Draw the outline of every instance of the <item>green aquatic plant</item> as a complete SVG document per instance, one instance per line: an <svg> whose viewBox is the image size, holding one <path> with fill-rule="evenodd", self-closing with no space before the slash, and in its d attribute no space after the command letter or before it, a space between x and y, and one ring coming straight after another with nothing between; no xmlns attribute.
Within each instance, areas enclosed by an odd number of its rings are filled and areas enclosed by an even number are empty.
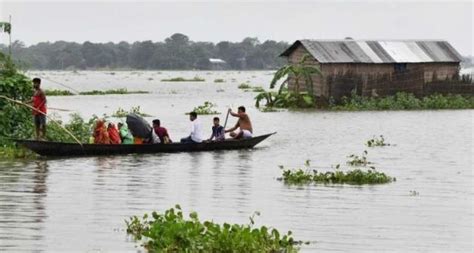
<svg viewBox="0 0 474 253"><path fill-rule="evenodd" d="M44 91L46 96L71 96L75 94L67 90L51 89L53 90L46 90Z"/></svg>
<svg viewBox="0 0 474 253"><path fill-rule="evenodd" d="M352 111L375 110L418 110L441 109L474 109L474 96L450 95L452 94L444 95L436 94L419 98L410 93L399 92L392 96L378 98L372 97L365 97L358 95L354 90L349 97L343 97L339 103L331 102L328 108L332 110L345 110Z"/></svg>
<svg viewBox="0 0 474 253"><path fill-rule="evenodd" d="M118 89L111 89L103 91L97 90L88 91L80 92L79 95L114 95L133 94L146 94L150 92L146 91L137 90L133 91L129 91L125 88L122 88Z"/></svg>
<svg viewBox="0 0 474 253"><path fill-rule="evenodd" d="M352 154L347 158L351 159L347 161L347 164L353 166L367 166L368 164L372 164L372 163L368 161L367 156L368 153L365 149L364 151L360 156L353 154Z"/></svg>
<svg viewBox="0 0 474 253"><path fill-rule="evenodd" d="M385 140L382 134L381 136L380 134L379 138L375 137L375 136L371 139L366 142L366 146L370 147L385 146L389 146L392 144L386 143L385 144Z"/></svg>
<svg viewBox="0 0 474 253"><path fill-rule="evenodd" d="M184 215L179 204L174 207L167 210L163 213L152 212L151 216L146 214L141 218L134 216L125 221L127 228L127 233L131 235L134 239L143 243L142 246L150 252L287 252L289 253L299 251L298 245L303 242L293 240L292 232L289 231L285 234L280 233L277 229L264 226L257 228L254 227L254 219L255 215L260 215L257 211L250 219L250 224L228 224L230 223L219 224L212 221L200 221L196 212L191 212L188 218Z"/></svg>
<svg viewBox="0 0 474 253"><path fill-rule="evenodd" d="M149 117L152 115L143 112L141 111L141 107L139 106L135 106L137 107L130 107L132 108L128 111L124 110L124 109L119 107L112 115L112 117L121 118L125 117L129 114L133 113L143 117Z"/></svg>
<svg viewBox="0 0 474 253"><path fill-rule="evenodd" d="M198 106L193 109L192 112L194 112L198 114L199 115L207 115L218 114L220 113L214 110L214 109L216 105L211 102L207 101L205 101L203 105ZM190 113L185 113L188 114Z"/></svg>
<svg viewBox="0 0 474 253"><path fill-rule="evenodd" d="M223 83L226 81L223 79L216 79L215 78L214 83Z"/></svg>
<svg viewBox="0 0 474 253"><path fill-rule="evenodd" d="M165 82L203 82L206 80L197 76L195 76L195 77L191 79L187 79L182 77L178 77L166 79L163 79L160 81Z"/></svg>
<svg viewBox="0 0 474 253"><path fill-rule="evenodd" d="M0 147L0 158L9 160L12 159L33 159L37 157L37 155L31 151L21 147L17 147L10 145L4 145Z"/></svg>
<svg viewBox="0 0 474 253"><path fill-rule="evenodd" d="M311 169L309 159L305 164L304 168L286 169L282 166L279 167L282 169L282 177L276 179L290 185L299 185L316 184L320 183L325 184L349 184L353 185L374 184L379 184L388 183L396 180L396 179L386 175L385 173L376 171L374 167L365 171L358 169L346 171L340 170L340 165L337 164L334 171L318 172L317 170Z"/></svg>
<svg viewBox="0 0 474 253"><path fill-rule="evenodd" d="M246 83L241 83L238 87L238 89L251 89L252 87L250 84Z"/></svg>

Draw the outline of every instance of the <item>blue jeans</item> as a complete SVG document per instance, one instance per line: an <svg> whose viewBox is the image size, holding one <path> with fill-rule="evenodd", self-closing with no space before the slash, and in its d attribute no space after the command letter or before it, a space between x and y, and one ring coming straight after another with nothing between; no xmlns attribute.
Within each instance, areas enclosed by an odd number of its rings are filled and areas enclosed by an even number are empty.
<svg viewBox="0 0 474 253"><path fill-rule="evenodd" d="M183 138L179 141L182 143L198 143L194 141L193 141L190 136Z"/></svg>

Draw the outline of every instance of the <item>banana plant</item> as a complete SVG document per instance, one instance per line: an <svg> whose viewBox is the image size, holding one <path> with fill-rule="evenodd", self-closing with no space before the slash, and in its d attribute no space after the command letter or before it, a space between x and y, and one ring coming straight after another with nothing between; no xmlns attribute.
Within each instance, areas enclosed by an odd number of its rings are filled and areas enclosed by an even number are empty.
<svg viewBox="0 0 474 253"><path fill-rule="evenodd" d="M305 62L310 59L310 55L306 54L302 58L298 63L294 64L288 64L279 69L275 74L270 84L270 88L273 89L282 78L287 78L280 84L279 91L281 94L285 87L288 83L291 77L293 77L295 81L295 91L298 95L300 92L300 81L304 81L304 85L306 86L306 90L313 96L314 92L314 88L312 76L316 74L322 76L322 73L318 67L309 65Z"/></svg>

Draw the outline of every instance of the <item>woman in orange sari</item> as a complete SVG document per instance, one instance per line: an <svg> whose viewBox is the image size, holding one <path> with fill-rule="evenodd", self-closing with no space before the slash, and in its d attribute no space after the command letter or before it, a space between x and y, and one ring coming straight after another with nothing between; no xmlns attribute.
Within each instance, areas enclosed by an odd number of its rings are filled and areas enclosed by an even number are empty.
<svg viewBox="0 0 474 253"><path fill-rule="evenodd" d="M94 129L93 135L95 144L110 144L110 140L109 136L104 120L98 120Z"/></svg>
<svg viewBox="0 0 474 253"><path fill-rule="evenodd" d="M108 127L107 129L111 145L112 144L121 144L121 138L119 133L118 130L113 123L109 123Z"/></svg>

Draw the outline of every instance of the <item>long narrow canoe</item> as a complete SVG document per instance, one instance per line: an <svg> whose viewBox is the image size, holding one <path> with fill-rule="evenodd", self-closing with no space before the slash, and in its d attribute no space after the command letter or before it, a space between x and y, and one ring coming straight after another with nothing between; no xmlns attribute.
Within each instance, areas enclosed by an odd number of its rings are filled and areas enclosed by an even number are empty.
<svg viewBox="0 0 474 253"><path fill-rule="evenodd" d="M59 142L39 141L31 140L16 140L17 144L25 147L42 156L89 156L108 155L131 154L169 153L178 152L193 152L202 151L225 150L248 149L252 148L267 138L276 133L271 133L251 138L238 140L228 140L216 142L209 142L186 144L179 143L165 144L94 144L65 143Z"/></svg>

